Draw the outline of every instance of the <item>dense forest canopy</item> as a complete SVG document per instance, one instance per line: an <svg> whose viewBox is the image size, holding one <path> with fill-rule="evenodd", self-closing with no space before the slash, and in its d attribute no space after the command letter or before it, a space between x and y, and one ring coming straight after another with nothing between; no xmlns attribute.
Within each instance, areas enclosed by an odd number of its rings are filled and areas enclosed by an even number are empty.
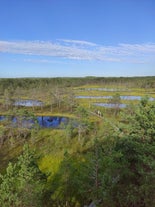
<svg viewBox="0 0 155 207"><path fill-rule="evenodd" d="M116 84L125 84L131 86L145 87L151 87L149 88L155 87L155 77L129 77L118 77L120 78L112 77L95 77L91 76L93 77L88 77L78 78L72 77L74 78L59 78L61 77L53 78L6 78L1 78L0 81L0 90L2 91L7 88L10 87L8 88L16 89L17 87L26 88L31 88L40 86L41 87L47 87L51 85L60 85L69 87L72 86L79 86L87 84L109 84L107 85Z"/></svg>

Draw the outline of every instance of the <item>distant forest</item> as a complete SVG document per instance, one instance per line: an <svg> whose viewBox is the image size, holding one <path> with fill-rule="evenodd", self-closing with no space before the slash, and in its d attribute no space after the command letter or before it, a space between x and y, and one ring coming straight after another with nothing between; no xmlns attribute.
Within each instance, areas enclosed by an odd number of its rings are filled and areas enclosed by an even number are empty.
<svg viewBox="0 0 155 207"><path fill-rule="evenodd" d="M142 88L155 88L155 77L117 77L119 78L113 77L95 77L91 76L93 77L88 77L78 78L72 77L66 78L68 77L59 78L61 77L53 78L5 78L1 78L0 81L0 89L1 93L4 89L9 88L15 89L18 87L26 88L43 87L49 87L55 85L63 86L68 87L80 86L86 84L95 84L100 85L104 84L109 85L114 85L116 84L121 85L125 84L126 86L130 86Z"/></svg>

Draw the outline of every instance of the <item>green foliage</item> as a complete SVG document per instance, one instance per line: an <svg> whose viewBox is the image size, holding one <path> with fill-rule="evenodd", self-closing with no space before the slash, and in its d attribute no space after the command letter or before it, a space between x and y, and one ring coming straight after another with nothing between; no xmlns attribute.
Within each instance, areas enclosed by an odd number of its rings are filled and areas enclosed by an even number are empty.
<svg viewBox="0 0 155 207"><path fill-rule="evenodd" d="M124 125L127 125L129 129L115 134L103 139L96 139L90 149L83 153L77 154L79 153L73 154L65 153L64 159L61 163L59 169L51 181L52 202L57 206L66 206L81 206L88 205L92 201L103 207L154 207L155 203L154 199L155 195L155 151L154 130L155 124L152 128L152 132L148 132L149 124L145 124L148 122L154 121L155 115L154 104L147 101L142 100L139 106L131 112L132 116L125 116L126 118ZM132 122L128 122L128 117L132 118ZM141 135L145 135L145 138L141 139ZM141 120L143 117L143 123Z"/></svg>
<svg viewBox="0 0 155 207"><path fill-rule="evenodd" d="M14 207L25 206L32 206L37 207L42 206L42 202L41 200L43 193L45 179L36 164L35 156L34 152L30 151L29 146L25 145L23 150L23 154L19 156L18 160L15 164L9 163L9 164L6 170L6 174L2 175L0 175L1 182L0 183L0 206L4 207L8 207L12 206Z"/></svg>
<svg viewBox="0 0 155 207"><path fill-rule="evenodd" d="M155 136L155 104L154 102L150 102L149 103L148 98L145 98L141 100L140 104L136 107L131 108L127 109L126 113L124 115L123 113L122 120L120 126L123 133L129 134L134 137L136 138L138 137L142 141L146 139L147 139L154 142Z"/></svg>
<svg viewBox="0 0 155 207"><path fill-rule="evenodd" d="M154 207L155 203L151 198L153 194L153 198L155 194L154 186L155 188L155 163L154 159L155 155L155 143L151 144L146 139L143 143L138 137L137 139L129 136L125 136L117 140L114 150L121 153L121 157L115 161L120 164L119 171L115 174L119 176L119 181L114 190L119 194L115 194L115 200L117 200L124 206L148 206Z"/></svg>
<svg viewBox="0 0 155 207"><path fill-rule="evenodd" d="M9 164L7 168L6 173L3 177L3 175L0 175L1 182L0 187L0 206L4 207L17 206L21 203L20 202L18 198L18 193L16 191L16 182L17 180L15 179L16 175L16 171L15 169L16 167L17 166L10 163Z"/></svg>
<svg viewBox="0 0 155 207"><path fill-rule="evenodd" d="M5 89L4 92L4 104L6 109L8 110L12 103L13 102L12 97L13 92L12 89L8 88L10 89Z"/></svg>
<svg viewBox="0 0 155 207"><path fill-rule="evenodd" d="M109 103L115 104L119 106L120 102L121 104L121 99L120 94L116 93L116 94L112 96L112 97L109 101Z"/></svg>
<svg viewBox="0 0 155 207"><path fill-rule="evenodd" d="M0 147L3 145L5 137L5 133L6 131L5 127L0 125Z"/></svg>
<svg viewBox="0 0 155 207"><path fill-rule="evenodd" d="M28 146L24 146L23 153L18 158L16 163L9 163L5 173L0 175L0 207L37 207L41 206L56 207L81 207L85 205L89 205L92 201L99 207L154 207L155 205L155 142L155 106L154 102L149 102L147 98L143 99L140 103L136 105L123 110L122 116L113 117L117 112L122 111L118 108L110 109L107 117L106 109L103 117L94 117L94 122L91 121L87 102L76 102L74 97L79 88L75 90L71 87L76 86L84 87L81 84L98 84L98 87L110 86L126 87L143 87L144 92L146 88L154 86L154 77L142 78L103 78L87 77L79 79L74 78L32 79L1 79L0 89L5 107L1 111L8 109L8 114L19 116L18 123L19 128L7 128L8 124L4 123L0 126L0 138L1 144L5 144L4 140L8 136L10 143L17 143L13 146L7 145L1 147L2 161L12 158L20 152L22 140L21 138L32 137L28 141L37 151L42 156L39 161L39 168L38 167L36 157L34 152L30 150ZM14 96L22 96L25 91L32 97L42 97L48 105L42 109L44 113L49 114L51 103L51 107L53 114L57 110L65 110L73 113L78 117L74 123L70 122L64 130L39 129L27 130L21 128L21 123L23 119L28 120L35 117L31 109L25 111L25 107L15 107L11 108L12 93L11 88L15 90ZM115 94L110 101L118 106L120 103L120 94ZM46 174L47 178L47 184L45 178L38 168ZM47 91L47 88L53 88L53 90ZM88 92L83 89L83 93ZM141 89L137 89L139 94ZM39 112L35 108L34 112ZM39 92L35 89L39 89Z"/></svg>
<svg viewBox="0 0 155 207"><path fill-rule="evenodd" d="M117 115L120 110L121 99L120 94L117 93L113 95L111 99L109 99L109 103L114 105L114 108L113 106L112 110L115 116L116 115Z"/></svg>

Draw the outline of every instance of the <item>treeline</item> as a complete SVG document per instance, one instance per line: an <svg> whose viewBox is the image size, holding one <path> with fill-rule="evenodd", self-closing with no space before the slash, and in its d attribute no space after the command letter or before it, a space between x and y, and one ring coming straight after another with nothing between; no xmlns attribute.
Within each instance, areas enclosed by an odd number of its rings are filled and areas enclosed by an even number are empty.
<svg viewBox="0 0 155 207"><path fill-rule="evenodd" d="M109 78L103 77L93 77L75 78L68 77L70 78L65 77L61 78L60 77L56 78L13 78L1 78L0 81L0 90L1 94L5 89L13 89L19 88L26 89L35 88L37 87L42 88L54 86L70 87L81 86L87 84L95 84L99 85L102 84L109 85L113 85L117 84L119 86L133 87L146 88L155 88L155 77L118 77L120 78L112 77L107 77Z"/></svg>
<svg viewBox="0 0 155 207"><path fill-rule="evenodd" d="M39 159L28 147L24 147L23 153L18 157L16 162L9 164L4 174L0 176L0 206L5 207L28 207L32 206L37 207L82 207L87 206L110 207L155 207L155 103L147 101L149 99L143 99L136 107L128 107L120 116L119 122L115 123L116 127L114 128L104 121L102 122L100 127L90 124L88 112L80 108L78 112L79 124L76 128L70 126L63 132L63 136L58 137L52 136L51 141L47 141L50 152L54 154L48 161L48 167L52 170L47 170L47 163L44 162L44 168L38 167ZM55 154L59 156L63 149L63 158L57 162L57 158L53 158Z"/></svg>

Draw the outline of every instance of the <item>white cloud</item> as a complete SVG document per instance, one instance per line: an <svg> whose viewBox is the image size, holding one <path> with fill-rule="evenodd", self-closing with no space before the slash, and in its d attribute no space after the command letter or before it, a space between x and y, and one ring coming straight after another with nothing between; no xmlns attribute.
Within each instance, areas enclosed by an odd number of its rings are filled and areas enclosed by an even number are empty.
<svg viewBox="0 0 155 207"><path fill-rule="evenodd" d="M53 60L38 58L32 58L34 59L30 58L26 58L22 61L26 62L44 64L52 64L50 63L55 64L64 64L62 65L67 64L67 65L70 64L74 64L71 62L66 62L59 60ZM18 61L15 59L13 59L13 61Z"/></svg>
<svg viewBox="0 0 155 207"><path fill-rule="evenodd" d="M61 39L55 42L35 41L0 41L0 52L3 53L21 54L26 55L35 55L51 57L56 57L69 59L80 60L93 60L113 62L129 62L146 63L150 61L154 60L155 54L155 43L135 44L126 44L122 43L115 46L109 46L99 45L90 42L78 40L69 40ZM49 62L51 61L46 61L45 60L41 62Z"/></svg>
<svg viewBox="0 0 155 207"><path fill-rule="evenodd" d="M24 59L24 62L28 62L37 63L54 63L56 62L52 60L42 59Z"/></svg>
<svg viewBox="0 0 155 207"><path fill-rule="evenodd" d="M93 46L91 47L96 46L98 45L96 44L91 42L78 40L74 40L62 39L57 39L60 41L67 43L76 44L74 45L78 45L82 46L80 45L87 46Z"/></svg>

